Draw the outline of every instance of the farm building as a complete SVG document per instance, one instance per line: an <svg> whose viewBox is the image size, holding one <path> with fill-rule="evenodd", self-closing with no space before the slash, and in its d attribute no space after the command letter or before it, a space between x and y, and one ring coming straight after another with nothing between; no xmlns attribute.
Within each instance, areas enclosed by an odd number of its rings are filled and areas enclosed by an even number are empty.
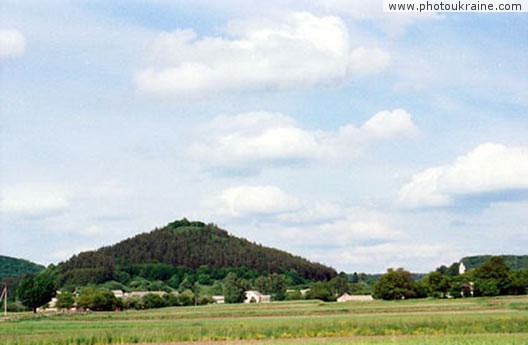
<svg viewBox="0 0 528 345"><path fill-rule="evenodd" d="M348 293L344 293L343 295L337 298L337 302L361 302L372 301L374 300L372 296L370 295L349 295Z"/></svg>
<svg viewBox="0 0 528 345"><path fill-rule="evenodd" d="M224 304L225 302L225 296L221 295L215 295L211 296L212 298L215 302L215 303L220 304Z"/></svg>
<svg viewBox="0 0 528 345"><path fill-rule="evenodd" d="M243 303L267 303L271 301L271 296L269 295L264 295L262 294L258 291L246 291L245 294L246 298Z"/></svg>

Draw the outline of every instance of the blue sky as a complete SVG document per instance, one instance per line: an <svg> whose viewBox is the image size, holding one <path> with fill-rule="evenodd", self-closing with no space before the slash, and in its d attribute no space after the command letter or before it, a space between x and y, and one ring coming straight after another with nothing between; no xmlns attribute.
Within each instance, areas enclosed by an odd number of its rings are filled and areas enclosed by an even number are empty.
<svg viewBox="0 0 528 345"><path fill-rule="evenodd" d="M382 13L382 2L362 0L300 1L159 1L0 1L0 165L1 229L0 254L25 258L44 264L57 263L80 251L107 245L182 217L216 223L232 233L262 244L283 249L349 272L382 272L388 267L403 267L415 271L428 271L471 254L525 254L528 247L528 41L527 14L430 13L417 15Z"/></svg>

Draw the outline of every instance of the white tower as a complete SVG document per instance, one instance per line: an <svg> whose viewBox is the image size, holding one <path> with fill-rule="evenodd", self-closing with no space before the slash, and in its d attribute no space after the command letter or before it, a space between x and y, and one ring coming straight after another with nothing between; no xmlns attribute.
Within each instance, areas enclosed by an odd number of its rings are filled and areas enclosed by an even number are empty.
<svg viewBox="0 0 528 345"><path fill-rule="evenodd" d="M464 264L462 263L464 262L460 262L459 267L459 274L461 275L465 273L466 272L466 268Z"/></svg>

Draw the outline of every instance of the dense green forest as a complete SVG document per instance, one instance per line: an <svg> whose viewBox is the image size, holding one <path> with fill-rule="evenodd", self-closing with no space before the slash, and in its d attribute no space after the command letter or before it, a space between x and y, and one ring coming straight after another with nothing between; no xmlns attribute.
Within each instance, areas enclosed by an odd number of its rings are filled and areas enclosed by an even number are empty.
<svg viewBox="0 0 528 345"><path fill-rule="evenodd" d="M503 258L507 266L512 270L528 269L528 255L502 255ZM467 270L473 269L481 265L492 257L491 255L481 255L477 256L473 256L465 257L460 260L465 266Z"/></svg>
<svg viewBox="0 0 528 345"><path fill-rule="evenodd" d="M44 268L43 266L33 263L27 260L14 258L0 255L0 281L6 278L11 277L16 277L21 276L32 273L37 273L43 270Z"/></svg>
<svg viewBox="0 0 528 345"><path fill-rule="evenodd" d="M92 284L101 284L109 281L113 281L129 286L144 285L141 280L156 281L175 287L185 280L206 284L225 278L229 272L233 272L246 279L254 279L260 275L266 275L274 273L286 275L295 284L311 281L329 280L337 274L334 269L279 250L263 246L231 235L214 225L182 219L171 223L160 229L156 229L148 233L143 233L113 245L95 251L83 252L51 269L58 285L71 287Z"/></svg>

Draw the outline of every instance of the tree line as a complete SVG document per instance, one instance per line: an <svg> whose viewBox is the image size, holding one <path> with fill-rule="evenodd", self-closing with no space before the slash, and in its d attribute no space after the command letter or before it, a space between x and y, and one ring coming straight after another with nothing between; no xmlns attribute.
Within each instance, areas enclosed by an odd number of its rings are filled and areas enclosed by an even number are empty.
<svg viewBox="0 0 528 345"><path fill-rule="evenodd" d="M331 302L344 293L355 294L373 294L375 298L389 300L432 297L434 298L511 295L523 295L528 293L528 269L511 270L501 256L492 256L485 262L473 269L459 275L458 262L449 267L443 266L417 280L412 273L402 268L390 269L384 274L377 276L356 273L349 275L342 272L328 281L305 281L299 285L290 275L274 273L254 276L255 271L242 268L229 272L220 280L203 280L204 274L210 271L204 267L183 278L176 287L164 285L162 281L152 282L145 279L142 281L150 291L167 291L166 295L148 294L141 297L122 299L115 297L111 290L123 287L130 292L134 290L115 281L107 282L103 284L80 287L74 290L63 289L57 297L58 301L57 307L67 309L75 303L77 307L93 310L142 309L176 306L201 305L213 302L212 295L223 295L226 303L239 303L244 301L246 290L257 290L264 294L268 294L275 300L315 299ZM50 300L54 296L57 286L51 271L47 270L37 275L30 275L21 280L17 290L18 299L25 305L35 310ZM141 267L149 274L160 274L156 269ZM309 291L304 295L300 293L302 287Z"/></svg>
<svg viewBox="0 0 528 345"><path fill-rule="evenodd" d="M411 273L401 268L389 270L379 278L374 287L374 297L382 299L393 300L413 298L434 297L443 298L450 297L454 298L476 296L523 295L528 293L528 269L511 270L502 256L491 256L485 262L460 275L459 264L455 263L449 267L442 266L431 272L418 281L414 280Z"/></svg>

